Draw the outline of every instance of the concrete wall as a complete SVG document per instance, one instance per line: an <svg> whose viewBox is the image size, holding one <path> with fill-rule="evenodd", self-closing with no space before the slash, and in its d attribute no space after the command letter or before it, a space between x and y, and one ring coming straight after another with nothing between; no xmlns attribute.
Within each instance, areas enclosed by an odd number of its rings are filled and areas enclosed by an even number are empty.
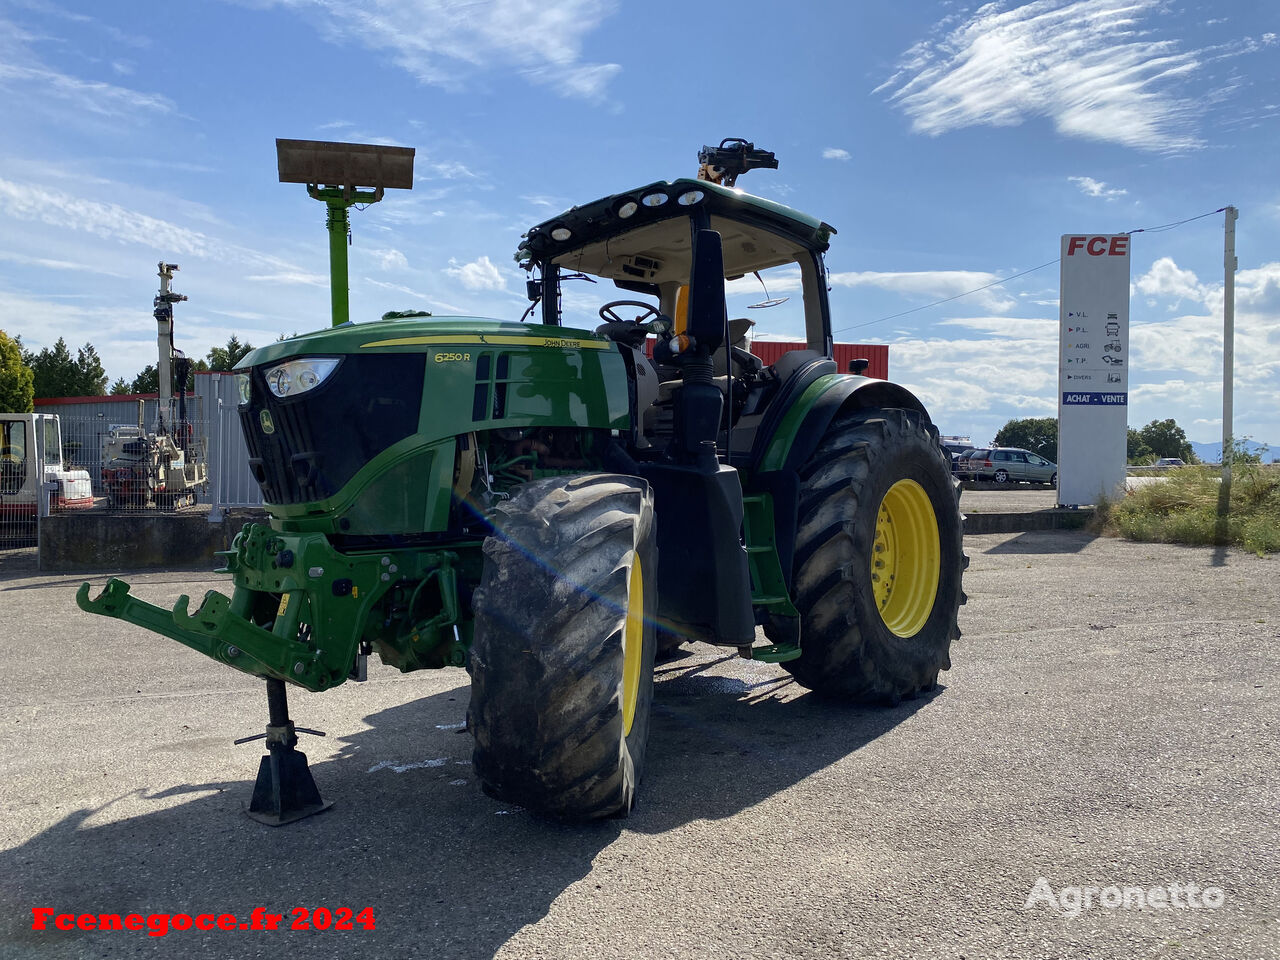
<svg viewBox="0 0 1280 960"><path fill-rule="evenodd" d="M220 523L210 523L204 511L180 514L149 512L126 515L117 515L88 511L67 512L41 519L39 531L39 570L52 572L111 571L199 566L215 567L214 551L229 549L232 540L246 522L268 520L264 512L251 510L229 510Z"/></svg>

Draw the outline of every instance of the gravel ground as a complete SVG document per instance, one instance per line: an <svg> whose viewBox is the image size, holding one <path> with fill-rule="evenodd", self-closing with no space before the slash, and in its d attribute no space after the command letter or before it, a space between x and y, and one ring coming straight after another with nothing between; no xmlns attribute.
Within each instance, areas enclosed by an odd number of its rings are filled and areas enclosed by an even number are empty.
<svg viewBox="0 0 1280 960"><path fill-rule="evenodd" d="M72 598L78 579L0 570L0 601L8 638L0 655L0 811L0 958L162 957L723 958L1279 958L1280 828L1280 609L1278 563L1234 550L1132 544L1069 531L967 537L969 602L942 692L889 710L854 710L818 701L772 666L734 659L704 645L661 667L642 803L629 820L582 828L551 825L483 796L470 772L466 676L459 671L406 675L378 667L368 683L291 699L295 720L330 733L303 741L330 812L276 831L242 816L261 744L232 747L231 739L260 731L266 712L261 684L137 628L79 613ZM259 905L287 917L293 907L371 909L374 931L55 932L31 930L33 907L72 913L232 913L244 919ZM1100 906L1074 911L1076 888L1169 887L1178 906ZM133 575L136 594L162 603L218 584L208 573L172 572ZM1222 906L1188 906L1184 885L1221 889Z"/></svg>

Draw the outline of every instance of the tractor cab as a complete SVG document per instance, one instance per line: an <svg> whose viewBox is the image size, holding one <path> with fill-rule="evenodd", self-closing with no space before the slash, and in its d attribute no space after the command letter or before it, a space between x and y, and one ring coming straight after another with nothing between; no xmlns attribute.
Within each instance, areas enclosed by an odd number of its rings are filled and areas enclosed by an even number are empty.
<svg viewBox="0 0 1280 960"><path fill-rule="evenodd" d="M639 448L658 447L673 433L675 400L688 378L687 352L701 340L708 345L712 379L723 396L723 430L717 446L730 460L749 457L765 411L785 383L804 368L809 376L836 371L831 357L832 339L823 256L835 228L787 207L708 180L681 179L657 182L577 206L528 230L515 256L533 278L527 283L531 307L545 325L590 328L622 345L635 372ZM711 300L744 305L726 310L713 302L713 315L699 336L691 336L690 306L699 236L717 234L720 257L716 274L700 281L724 292ZM803 328L807 349L789 353L769 368L748 350L757 323L746 311L780 307L771 327ZM799 296L770 296L795 291Z"/></svg>

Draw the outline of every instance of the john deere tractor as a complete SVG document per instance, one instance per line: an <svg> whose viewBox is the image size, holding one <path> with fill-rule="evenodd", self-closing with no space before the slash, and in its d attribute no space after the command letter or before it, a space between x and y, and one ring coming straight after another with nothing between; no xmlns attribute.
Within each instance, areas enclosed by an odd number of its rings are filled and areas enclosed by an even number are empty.
<svg viewBox="0 0 1280 960"><path fill-rule="evenodd" d="M267 681L271 719L251 812L275 824L323 809L285 705L286 684L318 692L364 676L369 654L402 671L456 666L470 672L474 771L489 794L552 818L582 820L628 814L643 771L656 657L690 640L727 646L745 657L777 663L817 694L859 704L890 704L934 687L955 636L964 560L956 489L936 430L920 400L893 382L840 372L834 362L825 257L833 227L732 186L744 169L777 166L772 155L740 140L703 149L700 178L656 182L577 206L527 230L516 257L529 274L529 323L447 316L346 323L255 350L239 370L241 424L271 522L246 525L225 555L232 595L210 591L195 610L184 596L170 612L135 598L118 579L92 600L86 583L77 597L84 610L129 620ZM798 291L807 345L766 366L743 345L749 322L726 311L726 283L780 266Z"/></svg>

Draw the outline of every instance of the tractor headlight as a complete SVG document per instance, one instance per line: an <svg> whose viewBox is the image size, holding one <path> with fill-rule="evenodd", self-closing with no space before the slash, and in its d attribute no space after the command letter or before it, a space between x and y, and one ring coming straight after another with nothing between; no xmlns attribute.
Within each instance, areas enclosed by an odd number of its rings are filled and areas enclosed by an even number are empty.
<svg viewBox="0 0 1280 960"><path fill-rule="evenodd" d="M288 361L267 369L264 375L268 387L274 395L280 398L291 398L314 388L322 383L337 367L340 362L338 358L308 358Z"/></svg>
<svg viewBox="0 0 1280 960"><path fill-rule="evenodd" d="M251 383L249 374L237 373L235 377L241 404L248 404L251 399Z"/></svg>

